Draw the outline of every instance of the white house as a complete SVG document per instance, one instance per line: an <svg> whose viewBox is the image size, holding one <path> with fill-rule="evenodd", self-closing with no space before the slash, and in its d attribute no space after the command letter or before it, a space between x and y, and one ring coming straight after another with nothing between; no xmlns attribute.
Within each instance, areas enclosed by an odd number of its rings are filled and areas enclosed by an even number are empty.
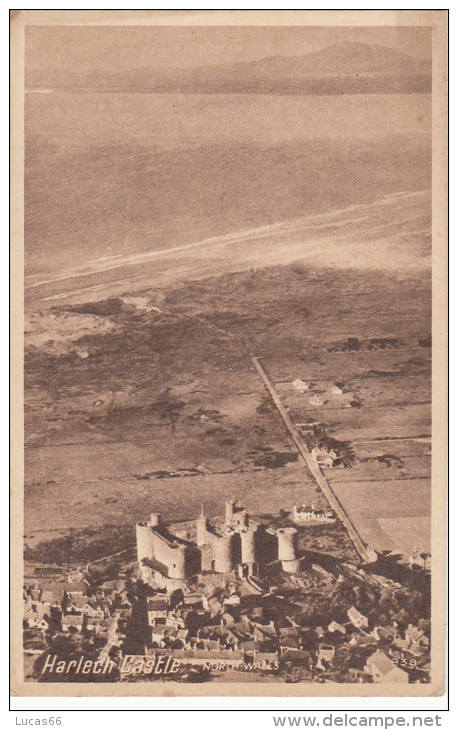
<svg viewBox="0 0 458 730"><path fill-rule="evenodd" d="M383 651L378 650L368 657L364 670L367 674L371 675L374 683L409 683L409 674L395 664Z"/></svg>
<svg viewBox="0 0 458 730"><path fill-rule="evenodd" d="M367 617L362 614L353 606L347 610L347 615L349 619L354 626L359 629L366 629L368 626L368 621Z"/></svg>

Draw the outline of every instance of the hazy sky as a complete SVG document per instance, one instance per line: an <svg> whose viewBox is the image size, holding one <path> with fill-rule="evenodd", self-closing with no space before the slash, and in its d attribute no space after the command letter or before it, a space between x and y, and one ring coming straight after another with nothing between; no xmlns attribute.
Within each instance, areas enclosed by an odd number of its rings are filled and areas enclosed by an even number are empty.
<svg viewBox="0 0 458 730"><path fill-rule="evenodd" d="M301 55L344 40L376 43L401 50L418 57L431 58L431 29L427 27L360 27L356 28L302 27L234 27L120 26L28 26L26 30L26 64L32 68L59 68L63 70L79 70L102 69L123 70L152 65L161 66L193 66L227 62L247 61L274 55L294 56Z"/></svg>

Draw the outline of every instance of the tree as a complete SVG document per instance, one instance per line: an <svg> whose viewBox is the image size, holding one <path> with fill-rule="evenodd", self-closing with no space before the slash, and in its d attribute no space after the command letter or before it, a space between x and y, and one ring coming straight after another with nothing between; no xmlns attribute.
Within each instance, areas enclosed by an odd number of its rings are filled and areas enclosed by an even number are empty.
<svg viewBox="0 0 458 730"><path fill-rule="evenodd" d="M157 411L161 419L165 419L169 420L172 432L175 433L176 429L176 425L181 412L186 404L185 402L178 400L175 396L171 394L170 389L166 388L160 395L156 402L153 405L153 410Z"/></svg>

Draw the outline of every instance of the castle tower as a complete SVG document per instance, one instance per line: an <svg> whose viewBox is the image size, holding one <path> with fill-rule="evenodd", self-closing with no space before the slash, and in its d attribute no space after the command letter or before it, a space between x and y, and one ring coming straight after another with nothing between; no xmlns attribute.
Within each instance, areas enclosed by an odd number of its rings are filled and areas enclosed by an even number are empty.
<svg viewBox="0 0 458 730"><path fill-rule="evenodd" d="M233 518L235 505L235 501L232 497L230 500L226 501L225 506L225 520L226 524L230 524Z"/></svg>
<svg viewBox="0 0 458 730"><path fill-rule="evenodd" d="M231 525L236 531L245 530L249 525L249 517L248 512L244 509L239 509L234 512L232 518Z"/></svg>
<svg viewBox="0 0 458 730"><path fill-rule="evenodd" d="M150 512L150 516L148 524L149 526L155 528L159 526L160 524L160 513L156 512L152 512L151 514Z"/></svg>
<svg viewBox="0 0 458 730"><path fill-rule="evenodd" d="M168 574L170 578L181 579L185 579L187 574L187 553L185 545L178 545L174 551L173 559L170 563L168 567Z"/></svg>
<svg viewBox="0 0 458 730"><path fill-rule="evenodd" d="M255 552L255 539L257 528L257 526L250 527L247 531L240 533L241 543L241 562L248 566L249 572L252 575L255 571L255 565L256 561Z"/></svg>
<svg viewBox="0 0 458 730"><path fill-rule="evenodd" d="M282 564L282 569L287 572L297 572L300 562L297 558L297 530L292 527L286 527L277 529L278 551L278 559Z"/></svg>
<svg viewBox="0 0 458 730"><path fill-rule="evenodd" d="M150 526L143 523L137 523L136 528L137 560L140 564L144 559L153 559L154 555L153 534Z"/></svg>
<svg viewBox="0 0 458 730"><path fill-rule="evenodd" d="M216 573L227 573L231 571L233 566L232 563L232 535L225 535L216 537L212 540L213 558L213 567Z"/></svg>
<svg viewBox="0 0 458 730"><path fill-rule="evenodd" d="M202 503L200 513L198 518L196 522L197 534L196 538L197 546L201 546L207 543L207 522L204 511L204 507Z"/></svg>
<svg viewBox="0 0 458 730"><path fill-rule="evenodd" d="M278 558L280 561L295 560L297 556L296 548L297 530L291 526L277 529L278 549Z"/></svg>

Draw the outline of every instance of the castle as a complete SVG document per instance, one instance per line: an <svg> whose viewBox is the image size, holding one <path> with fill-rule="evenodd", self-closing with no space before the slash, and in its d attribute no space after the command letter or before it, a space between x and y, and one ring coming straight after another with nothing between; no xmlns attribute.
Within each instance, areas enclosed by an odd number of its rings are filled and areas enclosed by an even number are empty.
<svg viewBox="0 0 458 730"><path fill-rule="evenodd" d="M172 525L167 528L161 524L160 514L153 512L148 522L141 522L136 525L137 557L144 580L152 579L167 588L178 587L194 575L206 572L224 575L237 570L241 579L257 575L262 564L279 560L285 572L297 572L300 563L297 547L297 531L294 527L266 528L259 522L252 519L244 508L239 507L232 498L226 502L224 520L210 521L205 515L203 507L195 523L188 523L188 529L183 531Z"/></svg>

